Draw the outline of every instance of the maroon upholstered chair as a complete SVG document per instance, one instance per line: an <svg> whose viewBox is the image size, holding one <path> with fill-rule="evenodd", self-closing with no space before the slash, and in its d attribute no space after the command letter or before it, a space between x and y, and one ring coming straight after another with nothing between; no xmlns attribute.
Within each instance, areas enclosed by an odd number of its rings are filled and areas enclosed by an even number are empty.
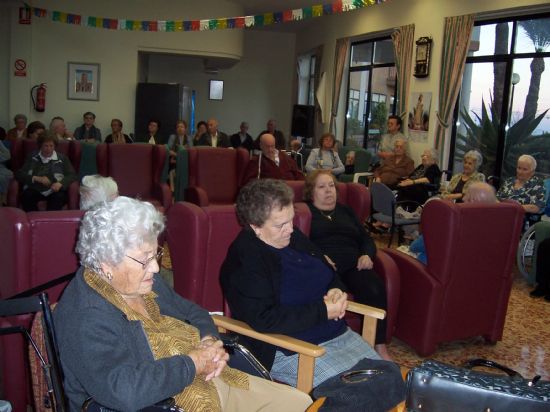
<svg viewBox="0 0 550 412"><path fill-rule="evenodd" d="M0 298L4 299L26 290L40 285L74 271L78 268L78 259L74 251L79 227L83 212L76 210L26 213L19 209L7 207L0 209L0 240L2 244L0 251L0 260L2 267L0 286ZM15 411L25 411L27 405L32 405L32 397L29 390L29 372L25 363L27 346L21 335L8 335L0 338L0 380L3 384L3 396L11 402ZM64 284L47 290L52 303L57 301L64 286ZM29 326L32 319L28 318L23 321Z"/></svg>
<svg viewBox="0 0 550 412"><path fill-rule="evenodd" d="M401 276L401 291L395 335L415 349L420 356L427 356L434 352L438 343L478 336L482 336L491 343L501 340L513 277L512 270L524 215L523 209L517 204L507 203L491 204L456 204L446 201L436 200L428 203L423 210L421 223L427 254L427 266L411 257L396 250L384 249L394 260L399 268Z"/></svg>
<svg viewBox="0 0 550 412"><path fill-rule="evenodd" d="M188 186L185 191L185 197L186 201L202 206L229 204L233 204L237 196L239 189L239 183L249 160L249 152L241 148L234 150L222 148L216 148L202 147L189 149L188 154L189 167Z"/></svg>
<svg viewBox="0 0 550 412"><path fill-rule="evenodd" d="M176 292L211 311L224 312L224 301L219 279L219 272L229 247L241 229L233 205L213 206L201 208L188 202L176 202L167 214L167 238L170 250L174 280L174 288ZM388 304L387 317L387 343L392 337L400 292L398 268L389 256L380 250L375 260L375 269L385 280ZM305 203L295 203L294 225L307 235L310 231L311 213ZM360 324L351 326L360 330Z"/></svg>
<svg viewBox="0 0 550 412"><path fill-rule="evenodd" d="M167 150L165 146L161 145L139 144L124 145L108 144L99 144L96 149L97 170L99 174L106 177L110 176L117 182L120 195L139 199L150 202L162 211L166 211L172 204L172 195L167 182L161 182L162 175L166 160Z"/></svg>
<svg viewBox="0 0 550 412"><path fill-rule="evenodd" d="M371 197L366 186L358 183L344 183L338 182L336 186L337 187L338 201L351 207L359 219L360 222L364 222L370 214L370 209ZM303 197L305 182L303 181L284 181L294 190L294 202L304 202Z"/></svg>
<svg viewBox="0 0 550 412"><path fill-rule="evenodd" d="M38 150L37 141L28 139L19 139L13 142L10 150L11 154L11 167L14 173L18 171L23 165L28 155ZM77 175L80 167L81 149L80 142L72 141L59 141L56 147L56 151L63 154L68 157ZM21 184L14 178L9 182L7 198L7 205L13 207L20 207L20 198L23 188ZM69 186L68 193L68 199L67 208L74 210L79 208L79 182L74 182ZM45 210L45 202L39 202L39 210Z"/></svg>

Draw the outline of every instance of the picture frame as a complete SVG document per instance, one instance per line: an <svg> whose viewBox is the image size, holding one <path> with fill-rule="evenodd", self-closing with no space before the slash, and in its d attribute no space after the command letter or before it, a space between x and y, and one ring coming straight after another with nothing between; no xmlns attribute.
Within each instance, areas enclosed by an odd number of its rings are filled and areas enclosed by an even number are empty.
<svg viewBox="0 0 550 412"><path fill-rule="evenodd" d="M424 78L429 76L432 41L431 37L420 37L416 42L416 52L414 72L414 76L418 78Z"/></svg>
<svg viewBox="0 0 550 412"><path fill-rule="evenodd" d="M100 64L94 63L88 63L68 62L67 89L67 99L72 100L80 100L99 101L100 81Z"/></svg>
<svg viewBox="0 0 550 412"><path fill-rule="evenodd" d="M222 80L213 80L213 79L209 81L209 99L212 100L223 100L223 93L224 81Z"/></svg>

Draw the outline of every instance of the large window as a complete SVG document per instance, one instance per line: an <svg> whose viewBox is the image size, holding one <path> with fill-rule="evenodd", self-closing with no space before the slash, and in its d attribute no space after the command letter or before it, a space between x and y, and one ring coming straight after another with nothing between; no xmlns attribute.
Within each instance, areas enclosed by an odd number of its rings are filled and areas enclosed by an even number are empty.
<svg viewBox="0 0 550 412"><path fill-rule="evenodd" d="M375 151L380 140L381 135L385 132L387 116L395 111L396 72L395 67L393 45L389 37L353 43L351 47L348 85L345 138L345 145L355 145Z"/></svg>
<svg viewBox="0 0 550 412"><path fill-rule="evenodd" d="M315 101L315 76L316 56L312 54L309 54L298 57L298 74L299 78L298 87L298 104L307 105L314 105Z"/></svg>
<svg viewBox="0 0 550 412"><path fill-rule="evenodd" d="M454 131L450 162L455 172L461 171L463 154L470 149L478 149L482 154L485 160L481 170L486 176L494 175L503 178L514 176L517 158L522 154L532 154L538 161L537 173L550 175L550 93L550 15L542 15L478 23L474 26L461 91L455 114L456 125Z"/></svg>

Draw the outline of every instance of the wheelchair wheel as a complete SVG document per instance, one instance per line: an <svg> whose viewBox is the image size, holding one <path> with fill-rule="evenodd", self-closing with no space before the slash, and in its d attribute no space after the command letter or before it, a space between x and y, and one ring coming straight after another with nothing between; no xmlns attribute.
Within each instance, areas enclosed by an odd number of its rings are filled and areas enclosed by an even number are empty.
<svg viewBox="0 0 550 412"><path fill-rule="evenodd" d="M523 235L520 241L517 251L516 260L517 266L521 274L527 279L529 279L532 269L535 264L535 228L533 224Z"/></svg>

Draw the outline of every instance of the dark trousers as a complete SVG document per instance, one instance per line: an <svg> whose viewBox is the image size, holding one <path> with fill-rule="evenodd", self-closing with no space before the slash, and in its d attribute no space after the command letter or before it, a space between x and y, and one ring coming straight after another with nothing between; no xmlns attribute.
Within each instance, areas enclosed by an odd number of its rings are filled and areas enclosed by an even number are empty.
<svg viewBox="0 0 550 412"><path fill-rule="evenodd" d="M373 270L360 270L353 269L341 274L342 280L353 295L355 301L361 303L385 310L387 309L387 302L385 284L379 275ZM376 338L374 343L379 344L386 342L386 319L377 321Z"/></svg>
<svg viewBox="0 0 550 412"><path fill-rule="evenodd" d="M414 185L403 187L398 187L397 200L399 201L410 202L413 204L405 205L405 209L413 209L408 211L413 211L418 207L417 203L422 205L428 200L429 196L429 192L427 186L423 184L414 184Z"/></svg>
<svg viewBox="0 0 550 412"><path fill-rule="evenodd" d="M540 242L537 250L536 271L536 280L539 287L546 289L547 292L550 293L550 238L546 238Z"/></svg>
<svg viewBox="0 0 550 412"><path fill-rule="evenodd" d="M47 211L57 210L61 210L67 202L67 195L66 191L61 190L57 192L53 192L47 196L42 195L41 193L31 188L28 188L23 191L21 198L21 201L23 210L27 212L34 211L38 211L38 202L43 201L47 201Z"/></svg>

